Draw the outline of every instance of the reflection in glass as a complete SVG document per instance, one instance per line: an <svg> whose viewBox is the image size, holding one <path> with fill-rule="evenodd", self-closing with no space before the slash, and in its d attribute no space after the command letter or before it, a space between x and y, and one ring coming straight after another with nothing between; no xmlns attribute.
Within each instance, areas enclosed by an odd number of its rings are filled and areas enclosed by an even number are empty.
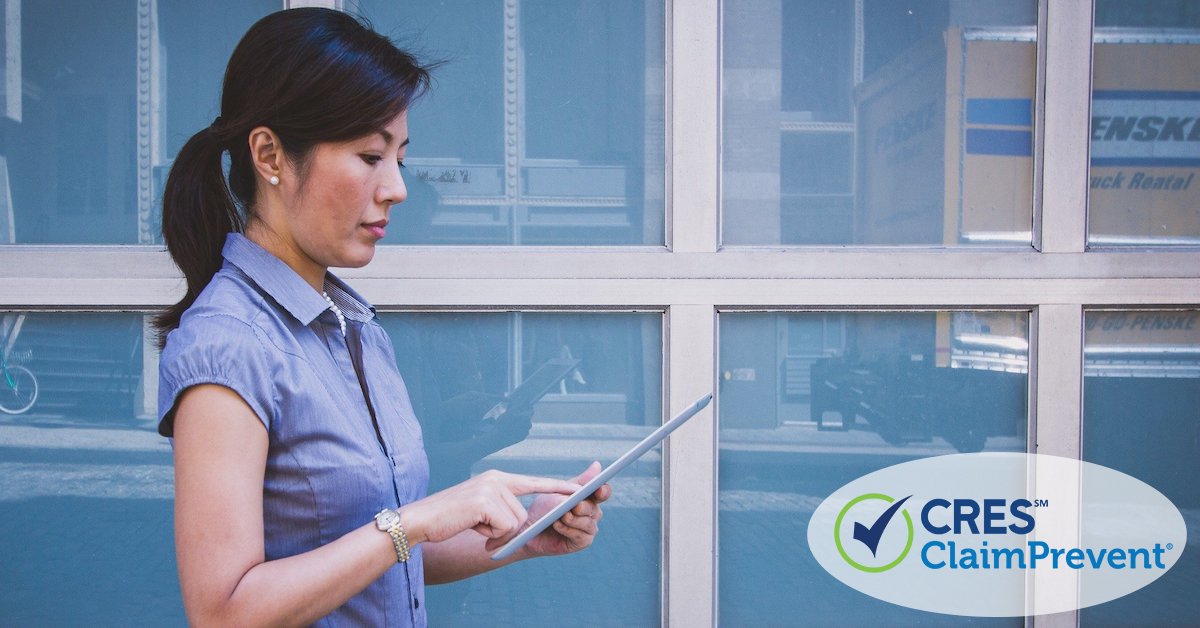
<svg viewBox="0 0 1200 628"><path fill-rule="evenodd" d="M924 457L962 452L1027 450L1028 312L826 313L722 313L719 325L719 463L720 621L729 625L763 625L793 622L779 618L803 618L801 623L854 625L927 623L957 625L963 619L906 609L870 598L841 584L817 565L806 545L808 520L821 500L846 482L886 466ZM1021 618L983 622L1021 625Z"/></svg>
<svg viewBox="0 0 1200 628"><path fill-rule="evenodd" d="M217 114L223 68L238 38L254 20L280 7L278 0L230 1L199 3L71 0L63 2L3 2L5 63L2 129L0 136L0 243L152 244L159 240L161 190L173 155L189 136L208 125Z"/></svg>
<svg viewBox="0 0 1200 628"><path fill-rule="evenodd" d="M148 322L141 314L84 314L0 312L0 371L15 377L0 377L0 511L0 579L6 586L0 598L0 617L7 626L124 625L130 623L131 600L136 600L137 623L165 626L185 624L178 586L172 529L172 470L170 445L155 432L154 414L156 365L144 355L143 331ZM36 381L38 395L31 407L8 405L11 384L27 385Z"/></svg>
<svg viewBox="0 0 1200 628"><path fill-rule="evenodd" d="M1200 180L1200 117L1196 116L1200 97L1200 78L1194 70L1200 63L1200 11L1195 2L1183 0L1157 0L1142 2L1097 1L1096 6L1091 124L1091 163L1088 220L1088 242L1096 246L1200 245Z"/></svg>
<svg viewBox="0 0 1200 628"><path fill-rule="evenodd" d="M11 313L0 313L0 352L4 369L12 379L0 380L6 389L13 383L29 382L37 388L36 401L19 411L9 411L13 404L4 403L7 415L36 417L40 420L82 421L92 425L108 422L127 424L146 411L143 360L142 316L133 314L95 313L84 316L52 313ZM12 393L8 400L26 399L26 394Z"/></svg>
<svg viewBox="0 0 1200 628"><path fill-rule="evenodd" d="M37 380L38 396L32 407L18 413L0 412L0 552L0 577L7 587L0 599L0 616L13 625L127 624L130 595L138 597L138 621L153 625L183 625L172 538L172 474L170 445L155 432L156 356L144 350L149 320L141 314L76 314L0 312L0 373L29 373ZM435 314L382 314L423 430L436 481L442 487L487 468L563 477L572 477L594 460L608 463L662 422L662 314ZM587 608L599 625L647 625L659 622L661 455L652 451L613 482L614 497L605 507L604 531L593 550L568 557L532 561L459 584L429 589L430 623L455 625L554 624L565 606ZM544 363L566 359L574 366L532 408L485 422L482 415ZM619 595L623 604L595 607L598 589ZM86 534L63 536L62 515L67 512ZM0 392L10 379L0 378Z"/></svg>
<svg viewBox="0 0 1200 628"><path fill-rule="evenodd" d="M1200 485L1196 481L1196 453L1200 445L1200 310L1169 311L1095 311L1085 312L1083 430L1083 459L1129 474L1158 490L1180 508L1188 528L1188 546L1172 569L1152 584L1126 597L1080 611L1084 626L1189 624L1200 615L1200 602L1195 595L1195 583L1200 576L1200 557L1196 548L1200 533Z"/></svg>
<svg viewBox="0 0 1200 628"><path fill-rule="evenodd" d="M429 59L439 60L434 89L413 107L409 125L414 139L406 159L410 198L394 212L401 222L393 243L440 244L594 245L662 245L664 241L664 93L665 88L663 2L590 0L498 0L390 2L379 0L351 0L351 9L370 18L377 28Z"/></svg>
<svg viewBox="0 0 1200 628"><path fill-rule="evenodd" d="M739 245L818 244L1032 246L1032 153L1036 2L999 3L976 1L824 1L732 0L723 3L723 243Z"/></svg>
<svg viewBox="0 0 1200 628"><path fill-rule="evenodd" d="M595 459L607 465L662 422L662 347L661 314L444 313L399 313L379 315L395 346L398 364L422 427L431 469L431 492L463 480L490 467L525 474L573 477ZM554 625L562 622L562 608L586 608L591 622L600 625L648 625L659 623L661 455L652 451L613 481L614 497L606 504L603 531L592 549L572 556L526 562L462 582L429 588L427 597L431 625ZM572 365L529 410L511 408L493 420L484 417L498 402L550 362ZM621 601L620 605L595 605L596 590Z"/></svg>

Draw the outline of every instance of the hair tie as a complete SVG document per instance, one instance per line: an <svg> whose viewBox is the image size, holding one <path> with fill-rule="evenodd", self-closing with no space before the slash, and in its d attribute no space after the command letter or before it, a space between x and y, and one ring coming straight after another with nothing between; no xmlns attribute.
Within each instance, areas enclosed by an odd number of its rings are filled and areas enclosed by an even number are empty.
<svg viewBox="0 0 1200 628"><path fill-rule="evenodd" d="M218 115L204 132L220 147L224 148L223 130L219 129L223 122L221 116Z"/></svg>

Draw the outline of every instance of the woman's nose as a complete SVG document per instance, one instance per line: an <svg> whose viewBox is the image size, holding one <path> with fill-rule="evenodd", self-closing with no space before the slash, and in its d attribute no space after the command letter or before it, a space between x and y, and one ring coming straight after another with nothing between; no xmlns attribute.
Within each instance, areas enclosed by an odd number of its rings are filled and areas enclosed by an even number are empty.
<svg viewBox="0 0 1200 628"><path fill-rule="evenodd" d="M381 203L392 205L402 203L407 197L407 188L404 181L402 173L402 168L398 165L390 171L381 185L378 190L377 200Z"/></svg>

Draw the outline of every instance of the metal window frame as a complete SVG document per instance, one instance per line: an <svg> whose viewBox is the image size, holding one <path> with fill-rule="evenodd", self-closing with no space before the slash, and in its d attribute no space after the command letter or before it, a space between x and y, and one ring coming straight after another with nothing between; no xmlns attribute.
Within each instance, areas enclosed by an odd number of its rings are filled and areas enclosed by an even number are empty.
<svg viewBox="0 0 1200 628"><path fill-rule="evenodd" d="M1083 311L1088 308L1195 308L1200 302L1200 252L1192 250L1085 251L1093 6L1091 0L1039 0L1034 251L904 247L720 248L721 0L664 0L666 12L666 247L383 247L370 267L340 272L382 311L465 310L664 311L664 405L672 414L701 393L715 388L717 316L721 310L1016 308L1031 310L1031 451L1078 457L1081 431ZM167 255L157 246L0 246L0 310L152 311L176 301L184 283ZM710 408L669 440L664 457L662 622L670 627L716 625L718 618L716 499L716 411ZM1078 612L1028 620L1039 626L1077 626ZM343 1L307 2L292 0L284 6L317 5L341 8Z"/></svg>

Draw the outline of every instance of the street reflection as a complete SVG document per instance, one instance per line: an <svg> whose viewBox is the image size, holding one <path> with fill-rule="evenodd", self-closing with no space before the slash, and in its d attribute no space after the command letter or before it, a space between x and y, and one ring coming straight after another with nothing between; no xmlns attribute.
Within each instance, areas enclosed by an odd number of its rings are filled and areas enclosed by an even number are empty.
<svg viewBox="0 0 1200 628"><path fill-rule="evenodd" d="M1028 312L724 313L720 317L719 473L720 621L736 625L775 624L788 617L813 623L862 624L884 617L897 624L959 625L964 619L906 609L861 595L829 576L807 550L807 527L810 516L823 499L845 483L880 468L926 457L976 451L1025 451L1027 447L1028 351ZM1020 625L1021 619L993 619L982 624Z"/></svg>

